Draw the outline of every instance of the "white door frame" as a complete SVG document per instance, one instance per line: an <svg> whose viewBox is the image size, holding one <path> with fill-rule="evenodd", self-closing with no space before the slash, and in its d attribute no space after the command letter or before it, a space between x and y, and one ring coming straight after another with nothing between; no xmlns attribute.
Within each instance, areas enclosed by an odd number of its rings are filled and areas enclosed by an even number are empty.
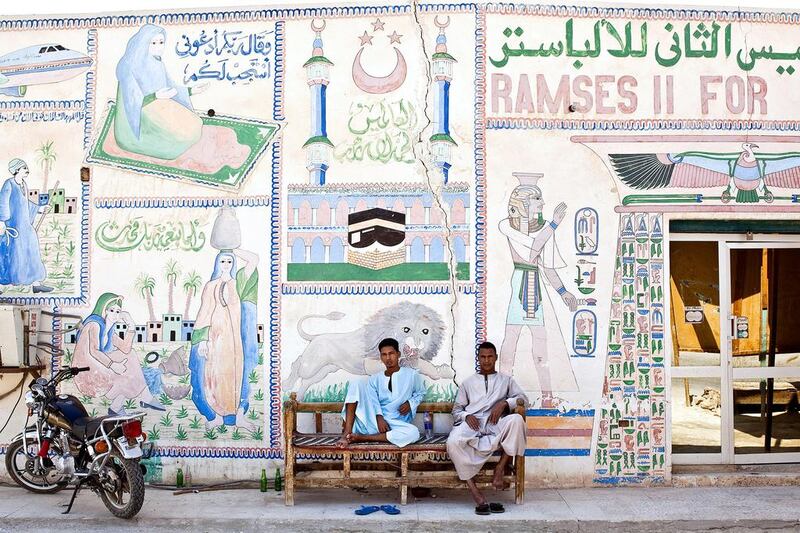
<svg viewBox="0 0 800 533"><path fill-rule="evenodd" d="M730 420L729 431L723 431L729 435L729 439L733 441L734 436L733 413L733 384L734 380L775 378L788 377L800 377L800 367L746 367L732 368L732 357L728 357L729 379L730 387L725 390L728 402ZM724 254L729 263L732 250L743 249L783 249L800 248L800 236L794 235L775 235L766 240L756 240L741 242L720 242L720 255ZM789 463L800 462L800 452L755 453L751 454L735 454L734 442L731 442L729 453L725 461L730 464ZM732 329L732 302L730 298L730 284L728 284L728 291L729 297L726 303L725 311L727 339L727 353L731 354L734 337Z"/></svg>
<svg viewBox="0 0 800 533"><path fill-rule="evenodd" d="M668 379L672 388L672 378L686 378L699 377L719 379L721 398L721 451L717 453L672 453L672 416L670 407L668 435L671 464L739 464L800 462L800 452L747 454L735 455L734 450L733 381L737 379L762 379L768 377L800 377L800 368L785 367L779 368L732 368L732 303L730 279L730 257L732 249L779 248L800 248L800 235L691 233L670 233L665 251L667 266L665 270L665 283L669 283L671 272L669 242L718 242L719 295L720 309L720 366L708 366L676 367L671 364ZM671 330L672 326L671 289L667 291L668 318L670 334L666 336L667 353L673 353Z"/></svg>

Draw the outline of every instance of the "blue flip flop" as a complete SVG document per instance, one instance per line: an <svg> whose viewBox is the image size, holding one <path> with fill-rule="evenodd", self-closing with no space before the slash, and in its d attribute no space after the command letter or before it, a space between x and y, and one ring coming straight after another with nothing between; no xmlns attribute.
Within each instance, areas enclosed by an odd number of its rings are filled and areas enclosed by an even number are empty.
<svg viewBox="0 0 800 533"><path fill-rule="evenodd" d="M382 508L377 506L372 505L370 506L362 505L361 508L354 511L355 514L361 516L370 514L378 511Z"/></svg>
<svg viewBox="0 0 800 533"><path fill-rule="evenodd" d="M381 505L380 508L382 510L387 514L392 515L397 515L401 513L402 512L393 505L389 505L387 504L385 505Z"/></svg>

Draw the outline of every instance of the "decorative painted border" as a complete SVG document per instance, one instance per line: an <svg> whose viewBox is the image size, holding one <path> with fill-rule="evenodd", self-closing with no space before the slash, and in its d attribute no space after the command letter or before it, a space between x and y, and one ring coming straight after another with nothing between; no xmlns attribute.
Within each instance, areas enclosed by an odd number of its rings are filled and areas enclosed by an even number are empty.
<svg viewBox="0 0 800 533"><path fill-rule="evenodd" d="M304 282L300 284L296 282L282 283L281 293L285 295L445 295L451 293L451 287L447 282L438 283L415 282L411 283L371 283L359 282L334 284L315 282ZM479 294L483 289L475 283L457 283L457 290L458 294Z"/></svg>
<svg viewBox="0 0 800 533"><path fill-rule="evenodd" d="M274 27L275 44L274 49L274 58L273 62L274 68L273 78L274 82L273 87L273 119L280 121L285 120L284 109L284 92L285 48L285 21L276 21Z"/></svg>
<svg viewBox="0 0 800 533"><path fill-rule="evenodd" d="M91 143L91 132L94 124L94 120L96 97L96 71L98 62L97 29L90 29L87 33L87 53L93 60L92 67L86 72L85 93L85 102L84 107L85 111L84 132L84 137L83 142L84 146L84 150L88 150Z"/></svg>
<svg viewBox="0 0 800 533"><path fill-rule="evenodd" d="M486 292L487 288L486 279L486 186L486 152L485 148L486 136L485 104L486 100L486 71L485 67L486 59L485 36L486 20L484 7L477 7L475 14L475 84L474 107L475 111L474 124L475 205L475 268L474 279L477 286L475 306L475 337L476 345L486 339ZM477 370L477 352L474 359Z"/></svg>
<svg viewBox="0 0 800 533"><path fill-rule="evenodd" d="M250 459L282 459L282 454L279 448L262 448L206 447L188 446L184 447L174 446L155 446L153 452L154 456L174 458L187 458Z"/></svg>
<svg viewBox="0 0 800 533"><path fill-rule="evenodd" d="M281 194L282 168L281 148L283 139L279 137L273 143L271 183L270 211L271 233L269 241L270 270L269 283L269 337L271 350L269 355L270 365L269 385L270 399L270 421L269 446L276 449L280 446L282 432L281 417L282 396L280 375L281 371L281 255L281 234L282 224L281 211L282 207Z"/></svg>
<svg viewBox="0 0 800 533"><path fill-rule="evenodd" d="M311 17L339 18L369 15L397 15L411 13L411 7L407 5L385 5L381 6L362 6L287 8L256 10L228 10L197 12L177 12L154 15L114 15L90 17L48 18L10 18L0 22L0 31L51 30L129 27L149 23L169 25L186 24L240 22L255 22L267 19L303 19ZM711 19L726 22L745 22L791 24L800 24L800 13L774 11L764 12L736 10L720 10L681 8L600 7L516 4L512 3L462 3L458 4L421 4L417 6L420 12L452 13L481 11L488 14L575 17L595 17L599 18L622 17L635 19L662 20L672 19L705 21Z"/></svg>
<svg viewBox="0 0 800 533"><path fill-rule="evenodd" d="M168 198L146 197L99 197L94 199L94 207L98 209L143 208L217 208L225 206L236 207L261 207L269 205L269 198L265 196L244 196L235 198L193 197L174 197Z"/></svg>
<svg viewBox="0 0 800 533"><path fill-rule="evenodd" d="M639 131L662 130L695 130L760 131L764 130L773 131L800 131L800 121L765 120L761 121L696 119L653 120L649 119L627 120L541 119L519 118L503 118L491 117L486 120L486 128L492 130L566 130L615 131L624 130Z"/></svg>
<svg viewBox="0 0 800 533"><path fill-rule="evenodd" d="M86 303L89 291L89 273L90 221L89 210L91 186L89 182L81 182L80 247L80 271L78 283L79 296L46 296L42 297L24 296L0 297L0 302L24 305L61 305L78 306Z"/></svg>
<svg viewBox="0 0 800 533"><path fill-rule="evenodd" d="M706 21L710 19L727 22L759 22L789 24L797 24L800 20L800 13L782 12L763 12L736 10L732 11L683 8L657 8L601 7L540 5L505 3L490 3L485 5L487 12L493 14L574 17L584 18L591 17L609 18L614 17L621 17L637 19L660 20L674 19Z"/></svg>
<svg viewBox="0 0 800 533"><path fill-rule="evenodd" d="M258 22L266 20L282 19L286 20L305 19L312 17L335 18L345 18L370 15L396 15L409 14L413 11L410 5L384 5L382 6L346 6L291 8L292 7L257 10L231 10L161 13L163 14L112 15L89 17L45 18L10 18L0 21L0 31L52 30L134 27L148 23L163 25L197 24L204 23ZM472 13L478 5L470 2L460 4L421 4L416 7L423 13Z"/></svg>

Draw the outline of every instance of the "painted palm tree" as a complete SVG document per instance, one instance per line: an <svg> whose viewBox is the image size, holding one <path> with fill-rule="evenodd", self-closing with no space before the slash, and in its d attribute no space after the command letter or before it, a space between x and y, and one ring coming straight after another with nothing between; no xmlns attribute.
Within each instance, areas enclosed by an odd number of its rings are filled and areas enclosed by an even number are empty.
<svg viewBox="0 0 800 533"><path fill-rule="evenodd" d="M48 192L48 186L49 174L53 167L57 159L57 155L54 149L54 140L49 140L42 143L36 151L36 159L42 170L44 175L43 191Z"/></svg>
<svg viewBox="0 0 800 533"><path fill-rule="evenodd" d="M136 290L140 293L141 297L145 299L147 303L150 317L150 322L155 322L156 318L154 310L152 298L154 294L155 283L155 279L151 276L142 272L136 280L135 285Z"/></svg>
<svg viewBox="0 0 800 533"><path fill-rule="evenodd" d="M185 310L183 315L184 319L188 319L191 305L192 299L196 294L202 283L202 279L197 272L193 270L185 275L183 279L183 289L186 294Z"/></svg>
<svg viewBox="0 0 800 533"><path fill-rule="evenodd" d="M177 280L181 273L180 269L174 259L170 259L167 263L164 269L164 273L168 286L168 314L174 314L174 289L177 284Z"/></svg>

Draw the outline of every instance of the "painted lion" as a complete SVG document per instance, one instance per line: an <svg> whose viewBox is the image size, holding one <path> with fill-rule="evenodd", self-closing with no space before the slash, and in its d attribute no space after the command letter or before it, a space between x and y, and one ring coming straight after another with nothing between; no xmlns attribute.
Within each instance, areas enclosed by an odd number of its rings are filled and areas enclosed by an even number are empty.
<svg viewBox="0 0 800 533"><path fill-rule="evenodd" d="M312 335L303 330L303 323L310 319L325 319L337 322L345 317L345 313L335 312L324 315L305 315L298 321L297 328L301 337L309 342L302 354L293 362L289 376L283 383L284 391L296 391L299 398L303 398L308 388L320 382L328 375L341 369L356 376L364 376L379 372L383 367L379 358L378 345L383 338L395 338L399 344L401 355L401 365L418 369L421 374L433 379L451 379L455 373L449 365L434 365L432 361L442 346L445 324L438 313L425 305L403 301L379 310L371 316L361 328L343 333L324 333Z"/></svg>

